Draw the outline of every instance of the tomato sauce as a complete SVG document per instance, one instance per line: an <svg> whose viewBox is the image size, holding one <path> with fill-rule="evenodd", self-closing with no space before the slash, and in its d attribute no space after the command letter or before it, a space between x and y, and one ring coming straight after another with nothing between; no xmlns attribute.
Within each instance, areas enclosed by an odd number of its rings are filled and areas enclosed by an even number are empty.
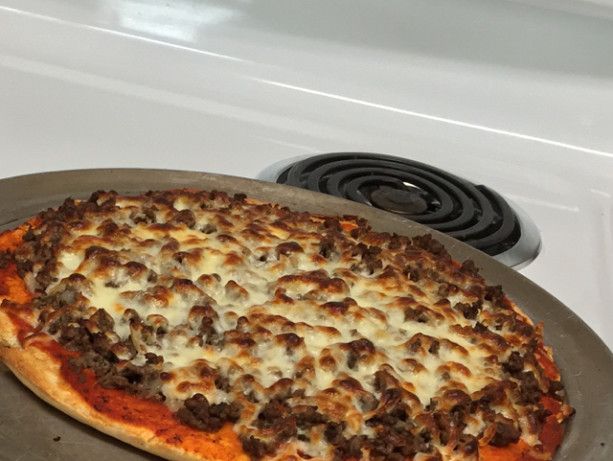
<svg viewBox="0 0 613 461"><path fill-rule="evenodd" d="M79 353L68 351L56 342L36 344L61 363L61 374L65 381L71 385L93 409L107 417L128 425L150 430L164 443L180 447L189 452L225 460L231 460L240 458L242 454L242 447L230 424L224 426L218 433L208 433L188 427L180 422L165 404L135 397L120 390L104 388L97 384L94 373L90 370L82 370L70 365L70 359L76 357Z"/></svg>
<svg viewBox="0 0 613 461"><path fill-rule="evenodd" d="M542 348L538 348L535 352L535 355L540 366L541 366L546 377L552 380L559 380L559 372L556 366L553 362L549 357L549 356Z"/></svg>
<svg viewBox="0 0 613 461"><path fill-rule="evenodd" d="M18 274L14 262L5 267L0 269L0 299L3 298L10 299L13 303L22 304L30 302L32 297L23 280Z"/></svg>

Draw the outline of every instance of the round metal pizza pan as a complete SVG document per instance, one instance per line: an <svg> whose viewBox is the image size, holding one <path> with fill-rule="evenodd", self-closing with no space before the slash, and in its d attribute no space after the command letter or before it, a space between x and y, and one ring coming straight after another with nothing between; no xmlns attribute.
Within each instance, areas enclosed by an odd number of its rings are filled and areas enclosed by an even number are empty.
<svg viewBox="0 0 613 461"><path fill-rule="evenodd" d="M556 456L555 461L613 461L613 354L591 329L569 309L554 297L517 272L486 255L458 241L413 222L382 211L342 199L287 186L242 178L197 172L143 169L91 169L34 174L0 180L0 231L14 226L45 208L58 205L67 197L84 198L96 190L113 189L121 193L138 193L150 190L188 187L223 190L231 193L243 192L255 198L280 203L294 209L333 215L342 214L358 215L368 219L376 230L392 232L409 236L431 232L443 243L456 260L473 259L490 284L501 284L508 295L535 321L545 323L545 341L552 346L572 405L577 411L568 425L564 441ZM16 380L4 366L0 364L0 460L83 460L114 461L118 459L129 461L155 458L73 420L40 400Z"/></svg>

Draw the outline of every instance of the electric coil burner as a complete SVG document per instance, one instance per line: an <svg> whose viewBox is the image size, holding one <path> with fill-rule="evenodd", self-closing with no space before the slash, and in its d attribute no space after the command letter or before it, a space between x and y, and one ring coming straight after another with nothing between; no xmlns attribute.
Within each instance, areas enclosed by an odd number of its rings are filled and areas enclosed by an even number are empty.
<svg viewBox="0 0 613 461"><path fill-rule="evenodd" d="M540 240L535 225L498 194L485 186L475 184L432 166L403 158L385 155L365 153L334 153L314 156L286 165L268 178L277 182L337 196L373 206L408 218L454 237L512 266L523 264L535 258L540 248Z"/></svg>

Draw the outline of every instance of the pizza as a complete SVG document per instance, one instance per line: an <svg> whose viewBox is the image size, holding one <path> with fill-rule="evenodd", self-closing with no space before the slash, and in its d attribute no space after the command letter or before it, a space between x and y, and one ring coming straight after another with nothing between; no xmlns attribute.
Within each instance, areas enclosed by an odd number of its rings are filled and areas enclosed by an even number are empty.
<svg viewBox="0 0 613 461"><path fill-rule="evenodd" d="M247 460L534 461L551 460L563 437L565 420L572 414L550 349L543 344L542 325L536 325L496 286L487 285L472 261L456 262L432 235L410 237L373 231L366 220L353 216L321 216L218 191L172 190L125 196L100 190L86 200L67 199L59 208L45 210L17 228L0 234L0 357L16 376L39 397L82 422L151 453L177 460Z"/></svg>

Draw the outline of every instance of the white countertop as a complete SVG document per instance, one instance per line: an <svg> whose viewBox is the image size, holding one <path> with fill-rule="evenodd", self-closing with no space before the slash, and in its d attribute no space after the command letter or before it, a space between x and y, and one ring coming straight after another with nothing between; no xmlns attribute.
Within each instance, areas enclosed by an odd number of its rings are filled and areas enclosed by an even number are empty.
<svg viewBox="0 0 613 461"><path fill-rule="evenodd" d="M0 0L0 134L1 176L53 169L122 165L178 167L253 176L267 164L296 154L353 149L405 154L438 164L447 164L450 150L463 157L472 175L490 178L487 166L482 173L473 164L485 155L511 160L541 153L570 157L583 150L604 155L613 153L613 58L604 43L613 43L613 20L539 9L508 1L392 1L376 8L367 0L315 1L306 12L296 2L272 1L251 2L98 0L82 1Z"/></svg>

